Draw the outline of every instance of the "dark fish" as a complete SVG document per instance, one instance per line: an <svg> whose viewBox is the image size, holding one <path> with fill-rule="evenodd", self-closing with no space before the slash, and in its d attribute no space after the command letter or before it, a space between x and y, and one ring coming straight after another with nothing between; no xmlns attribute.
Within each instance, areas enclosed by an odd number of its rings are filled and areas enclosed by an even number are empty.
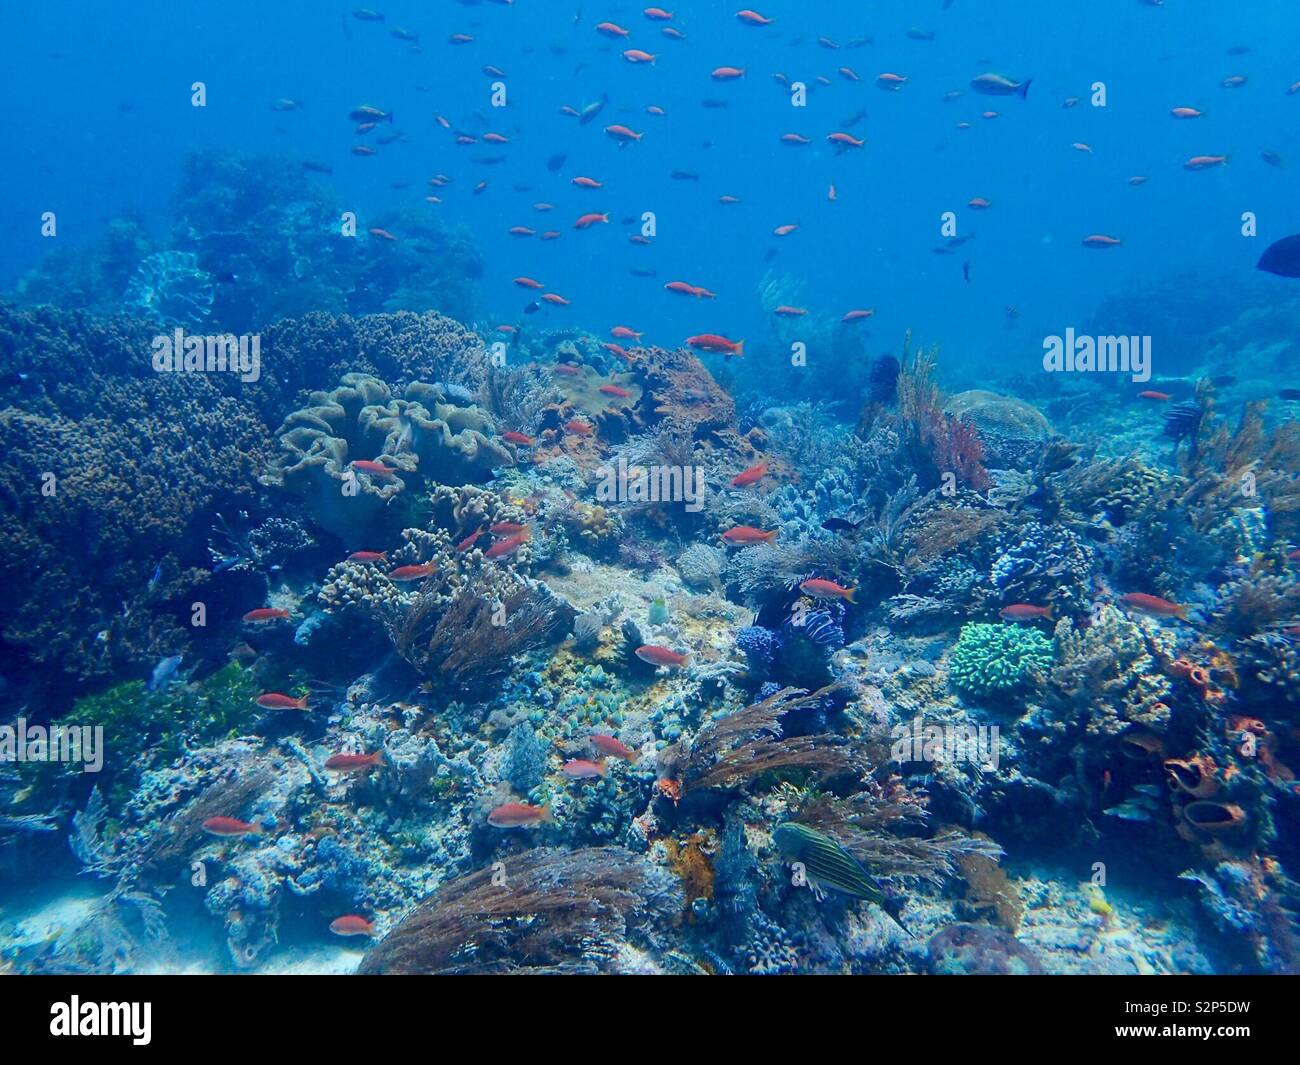
<svg viewBox="0 0 1300 1065"><path fill-rule="evenodd" d="M1023 99L1027 98L1027 94L1032 78L1019 82L996 73L984 73L972 79L970 85L972 89L986 95L996 95L1000 96L1017 95Z"/></svg>
<svg viewBox="0 0 1300 1065"><path fill-rule="evenodd" d="M549 172L558 172L565 164L567 160L567 156L563 154L554 154L549 157L546 164Z"/></svg>
<svg viewBox="0 0 1300 1065"><path fill-rule="evenodd" d="M1267 164L1281 169L1285 165L1281 156L1275 151L1266 149L1260 152L1260 158Z"/></svg>
<svg viewBox="0 0 1300 1065"><path fill-rule="evenodd" d="M1278 391L1277 395L1284 400L1293 401L1300 400L1300 389L1294 388L1283 388Z"/></svg>
<svg viewBox="0 0 1300 1065"><path fill-rule="evenodd" d="M809 882L817 888L828 887L856 898L866 899L880 906L910 937L910 932L897 917L898 905L890 899L857 859L837 841L802 824L788 822L777 827L772 835L773 842L786 861L801 863Z"/></svg>
<svg viewBox="0 0 1300 1065"><path fill-rule="evenodd" d="M701 101L701 106L706 109L714 110L721 109L725 109L729 106L728 101L714 98L709 98Z"/></svg>
<svg viewBox="0 0 1300 1065"><path fill-rule="evenodd" d="M692 171L676 170L671 173L670 177L674 180L685 181L698 181L700 177L699 173Z"/></svg>
<svg viewBox="0 0 1300 1065"><path fill-rule="evenodd" d="M1200 423L1203 411L1199 404L1191 401L1187 401L1168 408L1164 413L1164 434L1178 441L1188 435L1195 433Z"/></svg>
<svg viewBox="0 0 1300 1065"><path fill-rule="evenodd" d="M917 27L911 27L906 32L907 37L913 40L931 42L935 40L935 31Z"/></svg>
<svg viewBox="0 0 1300 1065"><path fill-rule="evenodd" d="M858 124L865 118L867 113L866 108L862 108L849 117L840 120L839 127L842 129L852 128Z"/></svg>
<svg viewBox="0 0 1300 1065"><path fill-rule="evenodd" d="M1293 235L1280 239L1268 247L1261 257L1257 265L1257 269L1280 276L1294 278L1300 277L1300 235Z"/></svg>
<svg viewBox="0 0 1300 1065"><path fill-rule="evenodd" d="M970 264L969 259L963 262L962 270L964 281L969 284L970 281Z"/></svg>
<svg viewBox="0 0 1300 1065"><path fill-rule="evenodd" d="M301 163L301 168L307 171L324 174L333 174L333 168L326 164L308 160Z"/></svg>
<svg viewBox="0 0 1300 1065"><path fill-rule="evenodd" d="M531 314L535 313L541 309L541 305L539 301L534 301L524 306L524 314Z"/></svg>
<svg viewBox="0 0 1300 1065"><path fill-rule="evenodd" d="M836 516L829 518L822 523L822 528L834 532L845 532L855 530L861 526L864 519L855 522Z"/></svg>
<svg viewBox="0 0 1300 1065"><path fill-rule="evenodd" d="M658 276L657 270L642 268L631 268L630 272L632 276L643 278L653 278Z"/></svg>

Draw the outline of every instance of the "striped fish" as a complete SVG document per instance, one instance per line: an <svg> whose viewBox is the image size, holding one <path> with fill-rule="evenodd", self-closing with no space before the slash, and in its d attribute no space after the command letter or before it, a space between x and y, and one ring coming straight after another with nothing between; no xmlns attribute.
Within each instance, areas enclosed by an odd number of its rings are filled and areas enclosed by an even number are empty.
<svg viewBox="0 0 1300 1065"><path fill-rule="evenodd" d="M797 822L788 822L774 829L772 840L786 861L802 863L808 881L817 888L832 888L856 898L865 899L878 905L910 936L910 932L897 917L898 904L886 895L879 885L853 855L834 839Z"/></svg>

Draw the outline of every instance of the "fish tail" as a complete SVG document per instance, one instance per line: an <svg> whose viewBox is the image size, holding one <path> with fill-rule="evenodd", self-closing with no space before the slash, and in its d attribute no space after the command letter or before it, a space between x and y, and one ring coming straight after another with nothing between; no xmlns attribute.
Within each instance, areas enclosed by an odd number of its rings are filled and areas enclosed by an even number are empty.
<svg viewBox="0 0 1300 1065"><path fill-rule="evenodd" d="M737 342L734 348L734 354L738 357L742 357L744 354L744 349L745 341L743 340Z"/></svg>
<svg viewBox="0 0 1300 1065"><path fill-rule="evenodd" d="M856 605L857 601L855 597L858 589L855 587L847 591L844 597L847 601Z"/></svg>
<svg viewBox="0 0 1300 1065"><path fill-rule="evenodd" d="M602 759L596 763L597 769L599 774L602 778L608 776L608 767L605 759Z"/></svg>
<svg viewBox="0 0 1300 1065"><path fill-rule="evenodd" d="M1016 91L1019 96L1023 99L1027 99L1027 94L1031 83L1033 79L1030 78L1023 81Z"/></svg>
<svg viewBox="0 0 1300 1065"><path fill-rule="evenodd" d="M549 802L541 808L540 815L540 820L544 823L551 823L554 819L552 808Z"/></svg>
<svg viewBox="0 0 1300 1065"><path fill-rule="evenodd" d="M1055 621L1053 605L1049 604L1046 608L1044 615L1043 615L1046 620Z"/></svg>
<svg viewBox="0 0 1300 1065"><path fill-rule="evenodd" d="M763 538L766 542L772 542L776 540L780 530L772 530L764 535Z"/></svg>

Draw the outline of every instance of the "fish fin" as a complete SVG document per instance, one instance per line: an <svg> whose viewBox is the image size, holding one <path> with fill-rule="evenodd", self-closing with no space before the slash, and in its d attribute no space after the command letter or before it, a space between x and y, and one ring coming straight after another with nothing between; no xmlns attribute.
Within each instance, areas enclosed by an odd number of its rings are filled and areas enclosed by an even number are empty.
<svg viewBox="0 0 1300 1065"><path fill-rule="evenodd" d="M1023 81L1017 90L1017 94L1023 99L1027 99L1027 94L1031 83L1033 79L1030 78Z"/></svg>
<svg viewBox="0 0 1300 1065"><path fill-rule="evenodd" d="M1046 620L1052 621L1056 620L1053 613L1054 607L1049 604L1046 609L1044 616Z"/></svg>
<svg viewBox="0 0 1300 1065"><path fill-rule="evenodd" d="M856 605L857 601L855 597L858 589L856 587L852 589L849 589L845 597L847 601Z"/></svg>
<svg viewBox="0 0 1300 1065"><path fill-rule="evenodd" d="M734 353L738 357L743 357L745 341L741 340L736 343Z"/></svg>
<svg viewBox="0 0 1300 1065"><path fill-rule="evenodd" d="M554 818L552 808L549 802L541 808L540 818L543 823L550 823L554 821Z"/></svg>
<svg viewBox="0 0 1300 1065"><path fill-rule="evenodd" d="M606 759L603 758L595 763L598 769L598 773L602 778L608 776L608 767Z"/></svg>
<svg viewBox="0 0 1300 1065"><path fill-rule="evenodd" d="M773 542L778 538L779 530L773 530L764 535L764 540L767 542Z"/></svg>

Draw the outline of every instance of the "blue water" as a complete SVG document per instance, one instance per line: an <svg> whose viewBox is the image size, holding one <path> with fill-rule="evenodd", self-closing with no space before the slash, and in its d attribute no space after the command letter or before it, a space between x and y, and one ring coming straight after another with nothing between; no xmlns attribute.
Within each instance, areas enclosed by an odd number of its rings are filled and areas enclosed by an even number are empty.
<svg viewBox="0 0 1300 1065"><path fill-rule="evenodd" d="M746 27L722 4L677 5L686 41L665 40L636 4L557 3L385 5L386 23L358 23L337 7L305 2L136 3L128 17L108 16L101 4L60 2L16 6L7 14L10 37L24 44L0 72L4 98L22 102L9 117L0 277L12 281L41 257L40 212L57 211L61 244L93 240L111 216L134 212L162 230L183 155L198 148L319 160L334 167L333 184L361 218L422 196L433 173L451 176L438 217L468 225L487 262L481 302L485 320L517 321L523 301L510 278L534 275L576 303L548 317L597 331L622 322L665 344L702 331L761 338L769 327L754 290L768 268L805 281L811 309L875 308L873 348L892 348L907 327L944 346L950 359L1029 369L1039 357L1037 338L1085 320L1105 294L1172 273L1207 279L1248 270L1263 244L1296 228L1292 174L1261 162L1261 149L1299 158L1294 42L1298 15L1284 4L1044 5L1028 0L903 3L767 3L771 27ZM393 113L406 140L357 158L347 111L364 102ZM987 69L1034 80L1027 101L971 94L967 81ZM864 106L866 148L836 157L823 137ZM659 233L653 249L629 246L621 219L655 211ZM498 128L511 143L457 148L434 114L474 133ZM977 239L950 256L935 256L943 211ZM659 288L678 277L720 293L717 302L696 306ZM807 108L795 110L771 75L779 71L812 86ZM612 104L586 127L559 112L606 94ZM485 63L506 71L510 106L493 111ZM565 236L551 243L507 237L510 225L560 229ZM622 150L600 131L613 120L647 134ZM1180 166L1194 154L1229 155L1229 166L1199 174ZM584 210L609 211L613 225L573 233L571 223ZM1121 237L1122 250L1098 254L1079 245L1094 231ZM606 18L631 30L628 42L606 40L593 26ZM629 44L658 55L654 66L629 65L619 54ZM746 68L742 81L714 84L708 72L722 64ZM882 92L873 79L888 70L910 79L900 92ZM870 34L873 45L829 51L816 45L820 35L845 43ZM420 33L421 53L388 35L393 25ZM1242 211L1258 214L1259 239L1238 236ZM579 173L604 181L603 191L580 191L567 183ZM1168 113L1176 105L1205 110L1204 119L1176 122ZM208 107L189 105L194 80L208 84ZM302 101L302 111L273 113L278 96ZM777 138L794 130L813 144L788 149ZM1105 83L1107 107L1090 106L1093 83ZM699 183L668 181L671 170L698 171ZM1221 78L1247 72L1245 88L1221 89ZM632 265L659 271L658 281L627 276ZM1006 307L1019 309L1021 327L1008 337ZM933 42L909 40L912 25L934 30ZM504 154L506 164L483 168L470 158ZM963 206L977 195L994 203L980 215ZM786 222L802 227L782 241L770 233ZM444 43L453 31L476 38L460 48ZM569 158L557 174L543 165L556 152ZM835 72L849 65L863 80L850 84ZM701 108L704 98L727 101L725 111ZM537 200L556 204L548 216L530 209ZM719 206L721 194L740 196L743 205ZM480 197L469 191L482 178L491 185Z"/></svg>

